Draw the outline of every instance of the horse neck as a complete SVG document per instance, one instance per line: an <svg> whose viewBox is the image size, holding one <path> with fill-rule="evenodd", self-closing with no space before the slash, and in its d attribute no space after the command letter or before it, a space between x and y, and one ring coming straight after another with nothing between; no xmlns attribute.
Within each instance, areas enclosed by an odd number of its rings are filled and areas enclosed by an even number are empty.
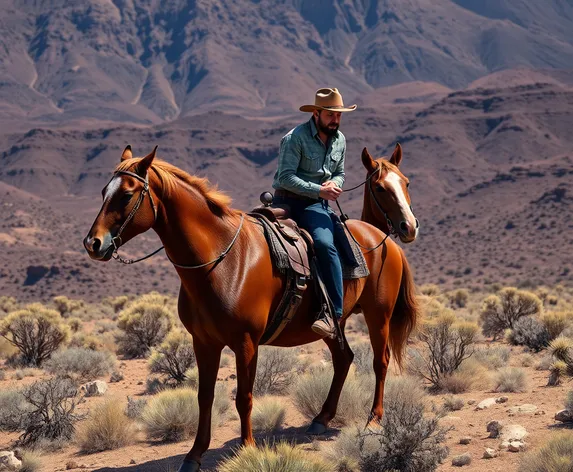
<svg viewBox="0 0 573 472"><path fill-rule="evenodd" d="M364 190L363 201L363 207L362 211L361 220L373 225L381 230L388 235L389 232L389 228L387 223L380 213L375 204L372 200L372 196L368 186L371 182L366 182Z"/></svg>
<svg viewBox="0 0 573 472"><path fill-rule="evenodd" d="M227 246L238 229L233 217L216 215L211 209L202 193L193 187L185 188L178 186L169 197L164 197L158 204L158 217L154 229L160 238L169 257L175 262L182 265L197 265L215 259ZM204 270L208 270L213 266L207 266Z"/></svg>

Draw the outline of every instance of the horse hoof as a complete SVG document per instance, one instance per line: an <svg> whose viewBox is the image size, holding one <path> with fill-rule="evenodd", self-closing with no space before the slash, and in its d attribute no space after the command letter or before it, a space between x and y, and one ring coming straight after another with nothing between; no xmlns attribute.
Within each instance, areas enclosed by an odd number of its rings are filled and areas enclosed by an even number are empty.
<svg viewBox="0 0 573 472"><path fill-rule="evenodd" d="M374 418L369 421L366 426L365 429L369 431L374 433L376 432L380 432L382 429L382 424L380 420L376 418Z"/></svg>
<svg viewBox="0 0 573 472"><path fill-rule="evenodd" d="M325 433L327 429L327 427L321 423L314 421L313 421L306 431L306 434L311 435L320 435Z"/></svg>
<svg viewBox="0 0 573 472"><path fill-rule="evenodd" d="M200 465L201 464L196 461L193 461L189 462L184 462L180 467L177 472L198 472L200 469Z"/></svg>

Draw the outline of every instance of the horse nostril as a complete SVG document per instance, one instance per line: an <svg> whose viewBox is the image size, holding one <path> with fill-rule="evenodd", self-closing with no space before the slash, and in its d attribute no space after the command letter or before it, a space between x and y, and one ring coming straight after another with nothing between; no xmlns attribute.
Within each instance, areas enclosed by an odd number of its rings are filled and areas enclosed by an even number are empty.
<svg viewBox="0 0 573 472"><path fill-rule="evenodd" d="M97 253L101 247L101 240L98 238L94 238L92 244L92 248L93 252Z"/></svg>
<svg viewBox="0 0 573 472"><path fill-rule="evenodd" d="M402 221L399 226L401 231L403 232L407 232L408 230L408 225L406 221Z"/></svg>
<svg viewBox="0 0 573 472"><path fill-rule="evenodd" d="M416 225L416 229L418 229L420 227L418 219L417 218L415 219Z"/></svg>

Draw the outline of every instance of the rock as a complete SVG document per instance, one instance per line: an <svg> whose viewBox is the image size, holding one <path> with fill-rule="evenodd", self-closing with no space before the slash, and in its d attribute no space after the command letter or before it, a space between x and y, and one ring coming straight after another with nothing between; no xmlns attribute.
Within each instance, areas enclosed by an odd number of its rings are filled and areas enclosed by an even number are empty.
<svg viewBox="0 0 573 472"><path fill-rule="evenodd" d="M0 451L0 471L5 472L3 471L10 472L15 471L19 471L23 463L15 456L14 452L10 451Z"/></svg>
<svg viewBox="0 0 573 472"><path fill-rule="evenodd" d="M470 444L472 440L472 438L468 436L467 436L460 438L459 443L459 444L466 445Z"/></svg>
<svg viewBox="0 0 573 472"><path fill-rule="evenodd" d="M79 465L74 461L68 461L66 464L66 470L70 470L74 469L79 468Z"/></svg>
<svg viewBox="0 0 573 472"><path fill-rule="evenodd" d="M557 421L569 423L569 422L573 422L573 411L567 410L565 409L560 411L555 414L555 420Z"/></svg>
<svg viewBox="0 0 573 472"><path fill-rule="evenodd" d="M538 409L536 405L530 404L524 404L518 406L512 407L507 410L508 413L513 415L518 414L530 414L535 413Z"/></svg>
<svg viewBox="0 0 573 472"><path fill-rule="evenodd" d="M498 397L495 401L500 404L502 403L506 403L508 401L508 397L506 396L500 396L502 397Z"/></svg>
<svg viewBox="0 0 573 472"><path fill-rule="evenodd" d="M120 381L124 380L124 377L123 372L115 370L111 373L109 382L112 383L120 382Z"/></svg>
<svg viewBox="0 0 573 472"><path fill-rule="evenodd" d="M461 455L457 456L452 459L452 465L455 466L460 467L465 465L469 465L471 462L471 455L468 453L466 453Z"/></svg>
<svg viewBox="0 0 573 472"><path fill-rule="evenodd" d="M475 410L483 410L488 408L496 404L496 399L494 398L488 398L483 400L476 406Z"/></svg>
<svg viewBox="0 0 573 472"><path fill-rule="evenodd" d="M525 448L525 443L521 441L513 441L509 443L508 447L508 451L513 452L519 452L524 450Z"/></svg>
<svg viewBox="0 0 573 472"><path fill-rule="evenodd" d="M509 443L513 441L522 441L528 434L525 428L520 425L515 424L513 425L504 426L500 436L503 441Z"/></svg>
<svg viewBox="0 0 573 472"><path fill-rule="evenodd" d="M468 400L467 403L468 405L472 405L476 403L476 400L472 399Z"/></svg>
<svg viewBox="0 0 573 472"><path fill-rule="evenodd" d="M499 452L494 449L490 448L486 448L484 452L483 457L485 459L491 459L497 457L499 454Z"/></svg>
<svg viewBox="0 0 573 472"><path fill-rule="evenodd" d="M130 464L136 464L136 463L135 459L131 459L130 462Z"/></svg>
<svg viewBox="0 0 573 472"><path fill-rule="evenodd" d="M547 413L543 410L538 410L540 411L535 412L535 416L544 415Z"/></svg>
<svg viewBox="0 0 573 472"><path fill-rule="evenodd" d="M503 427L503 422L494 420L487 423L486 430L490 433L489 437L491 438L495 438L499 437Z"/></svg>
<svg viewBox="0 0 573 472"><path fill-rule="evenodd" d="M83 387L85 387L86 396L89 397L96 396L100 396L106 393L108 387L106 382L99 380L94 381L86 383Z"/></svg>

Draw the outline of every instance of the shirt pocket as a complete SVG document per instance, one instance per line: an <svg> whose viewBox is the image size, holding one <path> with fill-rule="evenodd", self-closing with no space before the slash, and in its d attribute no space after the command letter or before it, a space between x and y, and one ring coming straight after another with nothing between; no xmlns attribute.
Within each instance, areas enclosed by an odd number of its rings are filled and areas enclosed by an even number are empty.
<svg viewBox="0 0 573 472"><path fill-rule="evenodd" d="M333 151L331 152L329 162L330 166L330 170L335 170L339 164L341 160L343 155L342 151L338 150L339 151Z"/></svg>
<svg viewBox="0 0 573 472"><path fill-rule="evenodd" d="M324 154L319 152L311 152L304 155L301 160L299 164L303 171L314 173L318 172L321 168L323 164Z"/></svg>

